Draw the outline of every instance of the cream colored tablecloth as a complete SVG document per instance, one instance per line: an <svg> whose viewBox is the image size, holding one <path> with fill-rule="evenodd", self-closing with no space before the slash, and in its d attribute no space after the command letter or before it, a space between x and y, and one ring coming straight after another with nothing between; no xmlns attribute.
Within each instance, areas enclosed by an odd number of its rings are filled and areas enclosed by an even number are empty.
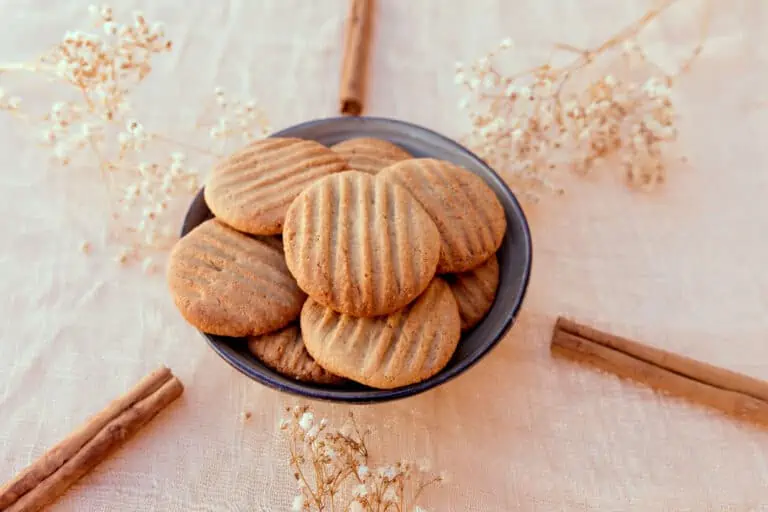
<svg viewBox="0 0 768 512"><path fill-rule="evenodd" d="M753 107L766 98L768 1L762 0L715 1L710 41L698 64L680 86L681 148L689 157L689 167L675 171L662 191L648 195L632 193L608 180L578 183L564 196L528 209L534 238L535 264L524 312L501 346L467 374L433 392L395 403L351 409L375 429L373 450L387 459L427 457L454 477L442 493L431 493L426 504L441 511L659 510L728 511L768 510L768 433L595 372L551 359L548 344L555 316L563 313L607 329L768 380L768 151L768 110ZM285 449L275 430L282 406L294 401L246 379L218 358L174 310L162 276L114 266L106 239L106 206L93 173L50 170L20 123L0 117L1 172L0 231L0 479L4 481L159 364L168 364L187 386L185 396L119 453L74 487L54 508L63 511L120 511L287 510L294 494ZM169 129L188 123L200 100L218 84L238 94L258 96L276 128L335 113L345 1L165 0L157 2L124 0L115 9L123 14L142 7L149 18L164 21L177 49L161 60L142 100ZM603 0L479 0L471 2L380 0L368 114L403 118L458 138L468 126L455 106L460 95L453 83L454 61L475 59L508 35L524 45L559 40L578 45L594 44L642 13L648 2ZM58 40L65 31L86 27L83 1L0 0L0 60L30 59ZM656 29L658 54L680 55L695 35L698 0L680 0L691 8L674 10ZM339 420L350 408L320 404L317 411ZM83 239L92 241L95 253L85 258L78 250ZM29 90L22 95L44 105L52 99Z"/></svg>

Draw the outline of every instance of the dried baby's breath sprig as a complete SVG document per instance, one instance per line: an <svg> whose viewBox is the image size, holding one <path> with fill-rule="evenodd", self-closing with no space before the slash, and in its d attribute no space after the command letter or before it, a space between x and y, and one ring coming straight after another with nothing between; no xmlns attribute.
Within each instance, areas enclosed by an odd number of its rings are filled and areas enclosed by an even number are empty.
<svg viewBox="0 0 768 512"><path fill-rule="evenodd" d="M675 124L677 113L672 100L671 91L678 77L687 70L703 48L704 36L688 58L674 71L666 71L652 61L636 38L642 30L678 0L666 0L603 43L591 49L581 49L565 44L555 44L552 57L547 62L517 73L504 73L501 69L501 56L514 49L513 41L507 39L487 55L471 65L457 64L456 81L468 93L460 102L460 109L468 110L472 128L466 143L505 177L516 190L528 199L535 200L544 192L562 193L557 175L567 169L583 175L601 167L621 168L631 187L650 188L663 182L667 171L666 154L678 135ZM555 56L571 56L561 64L555 64Z"/></svg>
<svg viewBox="0 0 768 512"><path fill-rule="evenodd" d="M369 431L360 429L351 412L346 423L338 430L331 428L325 418L318 422L308 405L286 409L287 417L280 421L280 429L287 437L290 453L290 468L299 491L292 504L295 511L391 511L398 512L425 511L416 504L424 490L443 481L445 476L435 476L429 473L429 464L403 461L370 469L368 447L366 443Z"/></svg>
<svg viewBox="0 0 768 512"><path fill-rule="evenodd" d="M150 23L142 13L136 12L128 22L117 20L110 6L91 6L88 11L99 33L67 32L59 43L33 62L0 65L0 79L10 72L29 72L46 78L56 86L64 86L59 100L41 112L22 109L21 99L0 89L0 109L28 121L37 132L42 145L49 149L53 163L66 167L97 168L115 207L107 216L114 227L113 238L119 246L114 260L121 264L139 262L146 273L156 268L152 252L167 249L176 239L172 208L175 199L187 198L198 189L200 169L209 167L224 147L219 140L200 145L181 141L195 139L189 132L184 137L170 136L151 129L142 122L130 100L133 93L152 71L155 58L172 50L173 44L161 23ZM240 137L240 143L265 135L269 130L265 115L252 101L224 103L222 94L218 90L215 95L216 103L223 111L219 113L218 126L227 126L220 139Z"/></svg>
<svg viewBox="0 0 768 512"><path fill-rule="evenodd" d="M219 152L223 152L229 141L237 146L268 135L272 130L265 114L258 106L256 100L243 100L226 94L223 88L217 87L215 91L215 102L207 108L202 118L198 123L198 127L208 130L208 134L213 143L219 148Z"/></svg>

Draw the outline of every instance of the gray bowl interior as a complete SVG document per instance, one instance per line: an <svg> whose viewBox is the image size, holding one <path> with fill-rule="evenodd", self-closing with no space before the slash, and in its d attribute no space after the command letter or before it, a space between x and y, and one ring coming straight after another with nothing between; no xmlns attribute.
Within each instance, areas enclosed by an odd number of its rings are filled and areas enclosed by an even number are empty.
<svg viewBox="0 0 768 512"><path fill-rule="evenodd" d="M393 119L363 117L343 117L311 121L282 130L273 135L315 140L328 146L353 137L373 137L387 140L400 146L416 157L428 157L446 160L463 167L483 178L496 194L505 210L507 222L507 233L497 254L500 268L500 285L494 304L485 319L472 330L464 335L450 363L438 374L422 382L392 390L378 390L356 385L338 388L302 383L283 376L267 368L250 354L243 340L204 334L214 350L235 368L251 378L276 389L310 398L349 402L374 402L401 398L428 390L460 374L478 361L501 340L513 323L522 303L530 274L532 251L528 224L517 200L501 178L481 160L459 144L428 129ZM190 205L182 230L182 236L212 215L205 202L201 190Z"/></svg>

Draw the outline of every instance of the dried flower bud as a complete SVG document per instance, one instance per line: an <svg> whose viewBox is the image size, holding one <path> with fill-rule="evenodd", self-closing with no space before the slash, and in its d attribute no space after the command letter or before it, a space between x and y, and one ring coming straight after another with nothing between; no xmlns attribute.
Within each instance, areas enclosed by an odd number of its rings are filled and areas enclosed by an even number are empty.
<svg viewBox="0 0 768 512"><path fill-rule="evenodd" d="M139 196L140 192L139 187L134 184L127 187L126 188L125 193L124 195L126 199L131 199Z"/></svg>
<svg viewBox="0 0 768 512"><path fill-rule="evenodd" d="M181 162L179 161L173 161L170 166L169 169L170 171L172 176L180 176L183 172L183 166Z"/></svg>
<svg viewBox="0 0 768 512"><path fill-rule="evenodd" d="M394 467L390 466L386 466L378 469L378 475L387 480L393 480L397 476L397 472Z"/></svg>
<svg viewBox="0 0 768 512"><path fill-rule="evenodd" d="M105 34L108 35L116 35L118 32L118 28L119 28L117 24L111 21L108 21L103 24L103 29Z"/></svg>
<svg viewBox="0 0 768 512"><path fill-rule="evenodd" d="M303 429L301 430L307 431L311 429L313 425L314 417L312 413L307 411L303 413L299 421L299 426Z"/></svg>
<svg viewBox="0 0 768 512"><path fill-rule="evenodd" d="M144 208L143 213L144 220L148 221L152 221L156 220L157 216L157 212L152 208Z"/></svg>
<svg viewBox="0 0 768 512"><path fill-rule="evenodd" d="M116 261L121 264L125 264L128 260L128 256L129 254L127 250L126 249L122 249L116 256Z"/></svg>

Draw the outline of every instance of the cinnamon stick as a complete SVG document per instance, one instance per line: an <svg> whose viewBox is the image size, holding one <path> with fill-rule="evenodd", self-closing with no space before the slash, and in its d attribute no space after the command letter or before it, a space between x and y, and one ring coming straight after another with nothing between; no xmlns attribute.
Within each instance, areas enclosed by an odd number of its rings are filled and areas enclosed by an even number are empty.
<svg viewBox="0 0 768 512"><path fill-rule="evenodd" d="M762 424L768 424L768 383L757 379L683 356L646 345L633 340L604 332L561 317L556 322L550 347L554 354L592 365L598 368L706 406L712 407L732 416Z"/></svg>
<svg viewBox="0 0 768 512"><path fill-rule="evenodd" d="M72 485L119 447L164 408L182 394L183 386L167 367L155 371L143 379L127 393L113 401L103 410L92 417L79 428L44 454L0 489L0 510L8 512L30 512L40 510L61 495Z"/></svg>
<svg viewBox="0 0 768 512"><path fill-rule="evenodd" d="M350 0L347 20L345 25L340 92L340 113L344 115L360 116L364 108L364 91L369 52L373 9L373 0Z"/></svg>

